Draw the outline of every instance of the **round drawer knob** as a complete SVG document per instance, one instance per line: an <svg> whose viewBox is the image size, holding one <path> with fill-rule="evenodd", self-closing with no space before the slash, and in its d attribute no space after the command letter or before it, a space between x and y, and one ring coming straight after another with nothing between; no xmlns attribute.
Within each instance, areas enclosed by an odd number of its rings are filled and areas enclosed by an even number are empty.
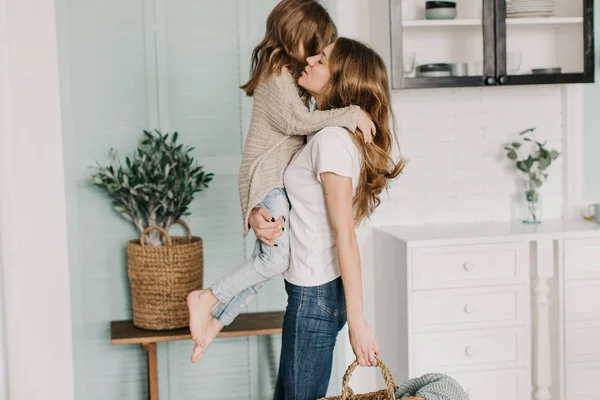
<svg viewBox="0 0 600 400"><path fill-rule="evenodd" d="M474 270L475 269L475 265L471 262L466 261L463 265L464 270L468 272L470 272Z"/></svg>
<svg viewBox="0 0 600 400"><path fill-rule="evenodd" d="M474 357L476 354L476 352L473 346L467 346L465 350L465 354L469 357Z"/></svg>
<svg viewBox="0 0 600 400"><path fill-rule="evenodd" d="M476 310L475 306L472 304L466 304L464 307L464 312L468 314L471 314L475 312Z"/></svg>

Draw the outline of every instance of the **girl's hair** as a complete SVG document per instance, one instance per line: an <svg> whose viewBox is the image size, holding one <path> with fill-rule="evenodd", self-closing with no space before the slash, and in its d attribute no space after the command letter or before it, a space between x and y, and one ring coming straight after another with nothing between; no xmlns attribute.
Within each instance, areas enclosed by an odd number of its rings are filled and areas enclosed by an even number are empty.
<svg viewBox="0 0 600 400"><path fill-rule="evenodd" d="M250 80L241 87L249 96L253 96L254 92L262 78L268 79L274 74L279 74L283 67L287 67L294 77L298 78L306 63L306 57L321 53L325 47L337 39L337 29L330 16L323 6L314 0L283 0L277 4L268 17L265 36L261 43L253 50L250 76Z"/></svg>
<svg viewBox="0 0 600 400"><path fill-rule="evenodd" d="M356 104L371 117L376 127L376 135L372 144L365 144L359 130L353 134L353 138L362 155L363 160L358 187L353 201L355 220L360 221L372 214L381 201L380 196L381 192L388 187L389 182L401 173L407 162L403 159L395 162L391 155L393 141L398 142L393 130L395 126L391 103L391 96L388 76L384 62L376 52L367 46L357 41L346 38L338 38L329 58L329 65L331 72L331 78L319 97L320 109L340 108Z"/></svg>

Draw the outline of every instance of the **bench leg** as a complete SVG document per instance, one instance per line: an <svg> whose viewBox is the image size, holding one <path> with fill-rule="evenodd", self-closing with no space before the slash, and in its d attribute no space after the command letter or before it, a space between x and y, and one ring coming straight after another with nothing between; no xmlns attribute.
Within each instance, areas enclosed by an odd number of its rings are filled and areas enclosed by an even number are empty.
<svg viewBox="0 0 600 400"><path fill-rule="evenodd" d="M149 396L149 400L158 400L158 380L157 357L157 343L150 343L148 344L142 344L142 350L148 354L148 374Z"/></svg>

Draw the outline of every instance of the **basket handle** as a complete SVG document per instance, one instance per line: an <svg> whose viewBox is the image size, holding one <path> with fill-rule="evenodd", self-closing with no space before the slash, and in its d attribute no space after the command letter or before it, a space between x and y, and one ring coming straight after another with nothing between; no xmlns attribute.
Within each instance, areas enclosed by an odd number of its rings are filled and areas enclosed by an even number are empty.
<svg viewBox="0 0 600 400"><path fill-rule="evenodd" d="M386 391L389 396L387 400L395 400L395 384L391 373L387 367L379 357L376 357L377 365L381 370L386 386ZM354 398L354 394L350 386L349 382L352 374L354 370L358 365L358 361L356 359L348 368L343 378L342 392L339 400L350 400Z"/></svg>
<svg viewBox="0 0 600 400"><path fill-rule="evenodd" d="M142 247L145 247L145 238L148 232L152 231L153 230L158 230L166 239L167 246L170 247L172 246L172 241L170 235L162 228L158 226L149 226L143 231L140 237L140 243Z"/></svg>
<svg viewBox="0 0 600 400"><path fill-rule="evenodd" d="M187 239L191 240L192 239L192 235L191 230L188 224L184 221L180 219L179 219L174 222L176 223L182 226L183 226L187 233Z"/></svg>

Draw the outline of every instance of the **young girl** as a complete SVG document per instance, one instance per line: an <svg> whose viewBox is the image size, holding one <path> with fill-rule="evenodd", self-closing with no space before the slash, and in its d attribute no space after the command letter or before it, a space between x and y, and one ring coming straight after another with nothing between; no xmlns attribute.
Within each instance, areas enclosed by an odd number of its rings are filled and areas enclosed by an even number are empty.
<svg viewBox="0 0 600 400"><path fill-rule="evenodd" d="M252 118L246 142L239 174L239 188L245 236L248 232L248 215L253 208L259 207L268 210L272 221L279 220L283 225L284 233L274 243L268 236L265 243L257 239L252 257L208 288L190 293L187 299L190 318L190 330L196 343L192 356L192 363L197 361L222 327L231 323L240 311L269 279L286 271L290 261L289 234L289 203L283 184L284 171L294 155L305 143L305 136L328 126L342 126L353 132L359 128L366 143L372 142L375 131L375 126L368 115L357 106L353 106L325 111L309 111L306 105L307 93L300 90L296 82L306 64L305 57L321 53L325 47L337 39L337 30L329 14L316 0L282 0L272 11L267 19L266 34L262 41L254 50L252 58L251 78L242 88L248 95L254 97ZM207 339L208 328L211 333Z"/></svg>

